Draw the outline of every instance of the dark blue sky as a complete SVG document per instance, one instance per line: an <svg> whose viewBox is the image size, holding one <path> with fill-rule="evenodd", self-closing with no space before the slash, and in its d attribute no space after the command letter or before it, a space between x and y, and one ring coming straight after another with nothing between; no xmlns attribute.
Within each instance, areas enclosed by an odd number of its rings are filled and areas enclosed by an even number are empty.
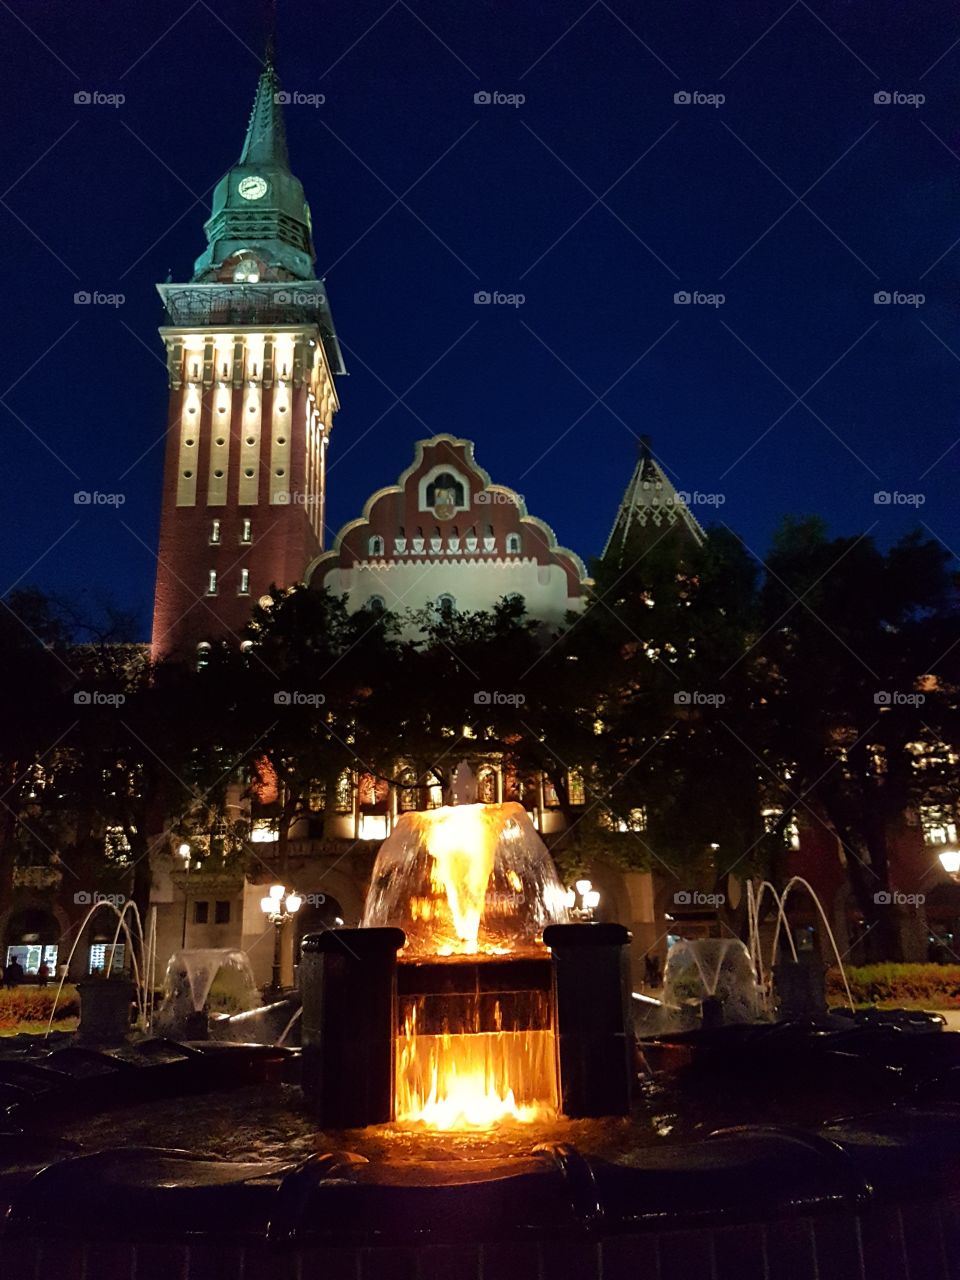
<svg viewBox="0 0 960 1280"><path fill-rule="evenodd" d="M409 462L414 439L444 430L474 438L478 460L586 559L601 549L644 432L680 489L724 496L723 506L696 508L704 524L717 512L761 555L783 513L820 512L838 534L874 529L884 543L922 520L949 547L960 549L956 492L960 391L960 24L948 0L715 3L496 0L454 7L434 0L359 0L350 6L279 0L278 63L285 89L327 101L287 108L291 158L313 208L318 253L348 363L330 457L330 535ZM6 489L0 545L0 594L17 581L108 598L137 611L146 637L153 585L166 395L155 281L188 278L202 246L209 188L238 156L263 46L261 0L183 0L147 5L11 0L0 9L4 61L2 226L7 282L0 323ZM78 489L124 494L123 508L74 506ZM73 305L77 290L126 295L122 307ZM522 306L474 305L479 290L526 295ZM723 306L673 303L680 290L725 295ZM76 91L126 95L123 105L74 104ZM876 291L926 295L923 305L874 304ZM474 103L478 91L526 95L522 106ZM874 103L876 92L926 95L923 105ZM874 503L879 490L924 497L921 506ZM674 102L676 92L726 95L722 106Z"/></svg>

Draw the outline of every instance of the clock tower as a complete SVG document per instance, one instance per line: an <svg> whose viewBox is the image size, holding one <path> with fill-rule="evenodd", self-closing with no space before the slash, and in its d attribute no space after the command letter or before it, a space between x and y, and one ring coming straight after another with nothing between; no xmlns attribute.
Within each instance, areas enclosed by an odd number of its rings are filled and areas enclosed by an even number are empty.
<svg viewBox="0 0 960 1280"><path fill-rule="evenodd" d="M241 155L216 186L205 231L207 244L188 283L159 285L168 321L160 330L166 349L170 393L153 628L153 656L195 650L215 638L238 639L255 601L274 585L297 583L324 546L326 450L338 401L333 379L345 372L323 280L316 279L311 217L301 184L290 170L282 111L283 95L269 46Z"/></svg>

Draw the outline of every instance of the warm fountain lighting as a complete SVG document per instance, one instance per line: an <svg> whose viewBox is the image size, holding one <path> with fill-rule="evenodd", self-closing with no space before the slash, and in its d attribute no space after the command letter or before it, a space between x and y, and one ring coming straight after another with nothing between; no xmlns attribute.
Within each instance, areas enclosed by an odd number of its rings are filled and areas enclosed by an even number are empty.
<svg viewBox="0 0 960 1280"><path fill-rule="evenodd" d="M378 854L362 922L367 926L403 928L407 942L401 957L401 1011L395 1045L395 1117L399 1122L443 1130L487 1129L503 1121L525 1123L557 1113L557 1056L548 958L541 939L545 926L566 920L565 892L548 851L521 804L463 803L428 811L402 814ZM529 966L515 970L506 961L524 958Z"/></svg>
<svg viewBox="0 0 960 1280"><path fill-rule="evenodd" d="M469 954L477 953L480 921L483 912L487 887L493 870L495 834L491 823L485 821L482 806L454 806L438 811L436 820L431 823L427 835L427 848L433 859L431 886L435 894L442 893L445 897L451 914L459 952Z"/></svg>
<svg viewBox="0 0 960 1280"><path fill-rule="evenodd" d="M555 1034L548 1030L481 1032L431 1035L418 1033L416 1009L405 1019L403 1031L397 1038L396 1067L396 1120L445 1131L487 1129L505 1121L530 1123L556 1114Z"/></svg>
<svg viewBox="0 0 960 1280"><path fill-rule="evenodd" d="M541 952L543 927L566 918L564 890L548 852L522 805L511 803L500 805L464 804L402 815L378 853L362 924L403 928L407 936L406 957L456 957Z"/></svg>

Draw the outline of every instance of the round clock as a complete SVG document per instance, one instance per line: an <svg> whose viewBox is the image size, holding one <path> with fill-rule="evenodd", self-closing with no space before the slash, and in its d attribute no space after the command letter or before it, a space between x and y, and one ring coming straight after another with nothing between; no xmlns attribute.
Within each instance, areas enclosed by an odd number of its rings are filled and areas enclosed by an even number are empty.
<svg viewBox="0 0 960 1280"><path fill-rule="evenodd" d="M247 200L258 200L266 194L268 185L264 178L254 175L248 175L240 180L237 190L240 196Z"/></svg>

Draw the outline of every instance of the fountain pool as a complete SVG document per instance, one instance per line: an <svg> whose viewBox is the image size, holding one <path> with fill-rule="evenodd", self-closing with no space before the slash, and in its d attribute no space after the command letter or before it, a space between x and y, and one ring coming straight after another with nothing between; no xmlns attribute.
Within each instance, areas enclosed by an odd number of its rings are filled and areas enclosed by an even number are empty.
<svg viewBox="0 0 960 1280"><path fill-rule="evenodd" d="M739 943L675 954L667 987L680 1010L722 1000L727 1025L634 1042L623 965L626 931L616 925L567 924L550 857L512 805L493 813L467 804L410 822L380 852L364 928L312 935L301 956L303 1053L276 1046L143 1040L107 1049L31 1044L0 1054L0 1274L59 1280L221 1280L228 1275L250 1280L517 1280L554 1274L581 1280L928 1280L960 1279L960 1039L929 1020L870 1026L852 1017L825 1022L732 1022L731 1011L749 1013L757 991L749 955Z"/></svg>

